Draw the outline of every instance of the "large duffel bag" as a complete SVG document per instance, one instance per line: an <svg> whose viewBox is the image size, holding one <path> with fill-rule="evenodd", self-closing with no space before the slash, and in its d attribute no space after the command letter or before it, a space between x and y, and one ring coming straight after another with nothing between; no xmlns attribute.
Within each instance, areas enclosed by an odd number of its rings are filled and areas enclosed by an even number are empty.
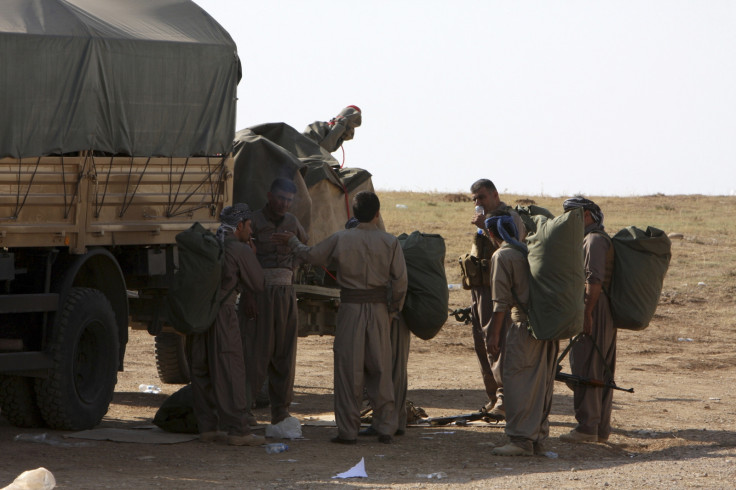
<svg viewBox="0 0 736 490"><path fill-rule="evenodd" d="M583 330L585 280L583 254L584 220L582 207L551 219L542 214L532 216L535 232L527 235L528 259L530 270L530 301L528 310L529 320L535 338L545 340L572 338Z"/></svg>
<svg viewBox="0 0 736 490"><path fill-rule="evenodd" d="M653 317L659 302L664 280L671 257L671 241L663 231L653 227L642 230L634 226L630 226L621 230L611 238L614 249L614 264L609 296L614 324L616 328L639 330L646 328Z"/></svg>
<svg viewBox="0 0 736 490"><path fill-rule="evenodd" d="M448 315L448 306L449 294L444 265L445 253L445 245L444 240L439 234L426 234L415 231L409 235L403 234L398 237L406 262L408 278L408 288L402 314L410 331L423 340L428 340L434 337L446 322Z"/></svg>

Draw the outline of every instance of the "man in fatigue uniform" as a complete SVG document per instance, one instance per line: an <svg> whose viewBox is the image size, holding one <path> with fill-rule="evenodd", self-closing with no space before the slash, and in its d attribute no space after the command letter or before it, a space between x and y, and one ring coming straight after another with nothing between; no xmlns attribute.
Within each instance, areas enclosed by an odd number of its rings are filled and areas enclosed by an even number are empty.
<svg viewBox="0 0 736 490"><path fill-rule="evenodd" d="M470 221L477 229L471 251L472 255L483 261L487 268L483 272L483 284L471 286L472 335L488 400L484 408L490 413L502 418L505 416L502 365L505 330L511 322L510 318L507 319L501 332L501 344L499 353L493 356L486 349L488 330L491 318L492 307L490 281L490 260L493 253L497 248L484 231L486 217L495 212L505 211L510 213L520 234L520 242L526 237L526 230L520 217L512 208L501 201L495 185L488 179L480 179L472 184L470 191L477 210L480 206L483 212L477 212Z"/></svg>
<svg viewBox="0 0 736 490"><path fill-rule="evenodd" d="M609 287L613 266L613 247L610 239L604 231L602 210L593 201L580 197L575 197L565 201L562 208L566 211L580 207L584 208L585 239L583 243L586 281L585 288L585 300L584 333L573 345L570 351L570 359L571 371L573 375L596 379L606 379L614 376L616 356L616 337L617 331L614 327L608 296L602 291ZM613 389L608 387L593 387L580 385L574 387L574 403L575 417L579 425L568 433L561 435L559 439L569 442L606 442L611 432L611 420Z"/></svg>
<svg viewBox="0 0 736 490"><path fill-rule="evenodd" d="M293 397L293 390L298 332L298 311L293 282L294 270L298 264L288 246L273 242L272 235L276 232L291 232L304 242L308 239L306 233L296 217L288 212L297 190L293 182L284 178L276 178L267 194L267 205L253 214L253 232L257 248L256 255L263 270L266 282L266 289L256 297L255 314L245 301L240 304L241 331L245 348L245 358L249 389L249 400L254 399L267 377L271 412L271 423L276 424L290 416L288 409ZM250 420L255 423L255 418L249 413Z"/></svg>
<svg viewBox="0 0 736 490"><path fill-rule="evenodd" d="M229 445L263 445L264 437L252 434L247 418L246 373L235 305L237 293L257 293L264 289L264 277L255 255L249 244L251 236L251 211L245 203L224 208L220 215L221 223L217 235L224 245L224 260L220 293L223 301L213 326L203 333L190 336L191 358L191 376L194 411L200 433L200 439L205 442L212 442L219 436L218 429L226 430Z"/></svg>
<svg viewBox="0 0 736 490"><path fill-rule="evenodd" d="M505 433L509 439L508 444L493 449L491 454L505 456L528 456L543 452L543 444L549 433L548 417L551 410L558 342L536 340L530 331L526 311L529 300L529 269L526 246L518 240L518 234L512 216L505 214L490 217L486 222L493 241L499 247L492 256L492 287L493 311L488 339L488 352L496 356L501 350L501 337L509 311L513 323L506 329L505 350L503 364L506 417Z"/></svg>
<svg viewBox="0 0 736 490"><path fill-rule="evenodd" d="M362 191L355 195L353 202L353 212L359 223L355 228L339 231L313 247L301 244L298 239L283 233L280 239L287 240L298 257L317 265L335 265L337 272L336 280L341 289L341 299L333 348L334 354L334 374L335 412L338 434L331 442L346 444L355 444L360 426L360 414L365 386L373 410L374 426L379 435L379 442L390 443L397 427L397 414L394 408L394 395L392 376L391 321L400 315L407 287L407 272L402 250L397 238L378 228L380 201L374 192Z"/></svg>

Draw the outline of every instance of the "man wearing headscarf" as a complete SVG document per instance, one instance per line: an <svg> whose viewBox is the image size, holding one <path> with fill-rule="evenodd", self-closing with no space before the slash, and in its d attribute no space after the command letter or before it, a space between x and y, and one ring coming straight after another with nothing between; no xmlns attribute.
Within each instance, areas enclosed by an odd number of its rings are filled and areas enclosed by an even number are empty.
<svg viewBox="0 0 736 490"><path fill-rule="evenodd" d="M585 289L584 334L573 345L570 351L571 374L587 378L613 380L616 356L616 330L613 325L609 301L605 290L609 289L613 266L613 248L611 240L605 231L603 223L604 216L599 206L589 199L577 196L566 200L562 205L565 212L578 208L584 208L585 237L583 242L586 283ZM596 387L577 385L574 389L574 405L575 415L578 425L568 433L561 435L559 439L569 442L606 442L611 432L611 420L613 389L608 387Z"/></svg>
<svg viewBox="0 0 736 490"><path fill-rule="evenodd" d="M470 188L472 199L477 209L470 222L476 229L470 254L479 259L482 266L482 283L471 285L471 306L472 332L475 350L478 359L488 401L483 408L498 418L505 417L503 378L503 365L505 330L511 323L511 317L507 318L501 334L501 350L495 355L490 354L486 348L488 331L493 309L490 282L492 273L490 268L491 258L497 247L485 232L485 220L491 213L504 211L509 213L513 219L522 242L526 235L526 229L519 215L501 200L493 182L488 179L480 179L473 183Z"/></svg>
<svg viewBox="0 0 736 490"><path fill-rule="evenodd" d="M328 122L320 121L316 121L308 126L302 133L315 141L323 148L331 153L340 148L344 141L352 140L354 136L355 128L360 126L362 122L362 114L361 109L354 105L350 105L341 110L339 114Z"/></svg>
<svg viewBox="0 0 736 490"><path fill-rule="evenodd" d="M264 444L264 438L251 433L251 429L247 420L248 409L246 398L246 373L239 326L235 304L238 293L244 296L262 291L264 287L264 278L261 268L251 247L251 211L246 204L239 203L223 209L220 215L221 224L216 235L222 241L224 249L224 261L219 295L221 306L214 323L206 332L192 335L190 339L191 353L191 379L195 413L202 442L212 442L217 439L220 430L226 431L228 445L251 446Z"/></svg>
<svg viewBox="0 0 736 490"><path fill-rule="evenodd" d="M514 218L506 212L494 212L485 222L491 239L497 247L491 259L492 278L491 283L493 310L487 338L487 349L490 355L499 355L502 343L501 333L505 330L503 365L504 398L506 422L505 432L509 440L507 444L494 448L491 454L503 456L529 456L544 452L543 444L549 433L548 417L551 410L558 342L554 340L538 340L531 334L527 315L529 300L529 264L527 260L528 251L526 245L520 241ZM511 325L505 326L509 314L512 321Z"/></svg>

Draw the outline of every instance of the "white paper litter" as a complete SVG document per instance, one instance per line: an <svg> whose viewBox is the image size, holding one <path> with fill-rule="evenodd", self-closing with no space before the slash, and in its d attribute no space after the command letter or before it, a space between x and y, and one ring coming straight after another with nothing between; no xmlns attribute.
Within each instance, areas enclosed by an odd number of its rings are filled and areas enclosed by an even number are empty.
<svg viewBox="0 0 736 490"><path fill-rule="evenodd" d="M339 474L332 477L334 479L339 478L343 479L350 478L367 478L367 474L365 468L365 463L364 458L361 458L360 462L350 469L344 472Z"/></svg>

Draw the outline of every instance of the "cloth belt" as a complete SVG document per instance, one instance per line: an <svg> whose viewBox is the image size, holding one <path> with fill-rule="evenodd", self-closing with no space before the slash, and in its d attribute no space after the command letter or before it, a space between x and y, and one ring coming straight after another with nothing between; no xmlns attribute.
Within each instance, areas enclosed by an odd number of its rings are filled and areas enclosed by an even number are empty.
<svg viewBox="0 0 736 490"><path fill-rule="evenodd" d="M511 309L511 316L512 322L517 323L527 322L528 318L527 314L520 308L514 305Z"/></svg>
<svg viewBox="0 0 736 490"><path fill-rule="evenodd" d="M388 296L387 298L388 291L386 287L378 287L380 288L368 289L354 289L342 288L340 292L340 301L343 303L355 303L359 304L374 303L382 303L386 304L388 301Z"/></svg>
<svg viewBox="0 0 736 490"><path fill-rule="evenodd" d="M293 272L291 269L281 268L264 268L263 270L266 286L287 286L293 284Z"/></svg>

